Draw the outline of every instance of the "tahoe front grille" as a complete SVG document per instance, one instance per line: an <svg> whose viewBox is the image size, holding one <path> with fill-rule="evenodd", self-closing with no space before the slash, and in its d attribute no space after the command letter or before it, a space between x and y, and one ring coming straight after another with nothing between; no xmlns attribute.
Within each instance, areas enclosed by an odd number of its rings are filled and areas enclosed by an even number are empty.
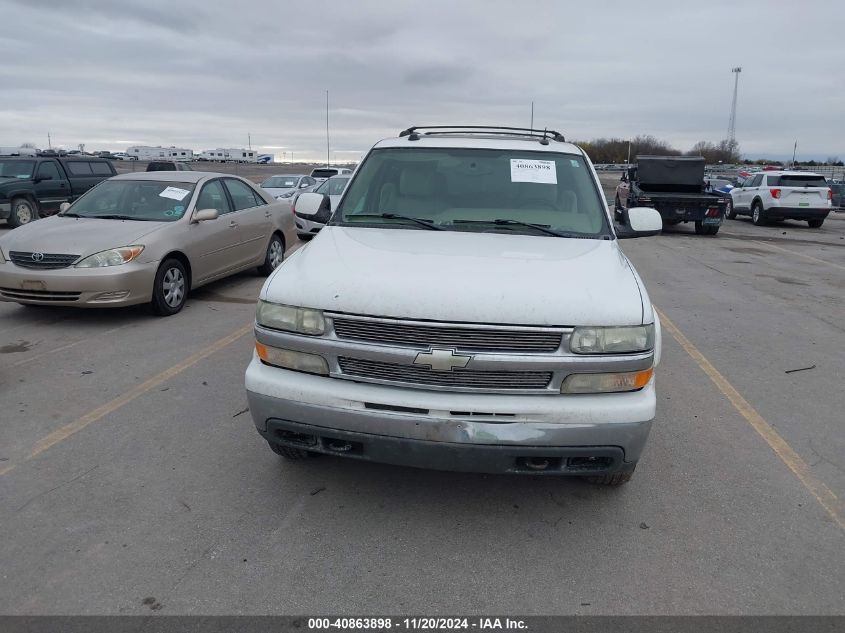
<svg viewBox="0 0 845 633"><path fill-rule="evenodd" d="M425 324L416 322L386 319L361 319L336 316L332 318L337 338L381 344L397 345L424 348L435 347L452 347L460 350L510 353L533 353L554 352L560 347L562 334L560 330L526 329L511 329L506 327L484 326L463 326L447 324Z"/></svg>
<svg viewBox="0 0 845 633"><path fill-rule="evenodd" d="M59 269L68 267L79 258L79 255L69 254L57 254L32 252L9 251L10 261L18 266L26 268L43 270L50 269Z"/></svg>
<svg viewBox="0 0 845 633"><path fill-rule="evenodd" d="M424 366L408 365L358 359L346 357L338 357L338 363L343 374L350 377L359 377L381 382L409 384L413 385L486 390L538 390L547 388L552 379L552 372L546 371L480 371L456 368L451 371L435 371Z"/></svg>

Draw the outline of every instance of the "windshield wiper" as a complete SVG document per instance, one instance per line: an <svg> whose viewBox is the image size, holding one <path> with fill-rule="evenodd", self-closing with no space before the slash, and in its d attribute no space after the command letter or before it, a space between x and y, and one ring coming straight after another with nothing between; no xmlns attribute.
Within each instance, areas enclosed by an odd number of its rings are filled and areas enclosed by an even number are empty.
<svg viewBox="0 0 845 633"><path fill-rule="evenodd" d="M126 220L134 220L145 221L149 220L149 219L132 216L116 214L107 214L103 215L84 216L94 219L103 219Z"/></svg>
<svg viewBox="0 0 845 633"><path fill-rule="evenodd" d="M558 237L573 238L595 237L573 232L563 232L552 229L547 225L532 223L528 223L516 220L502 218L494 220L463 220L459 219L452 222L454 224L492 224L498 226L518 226L530 228L546 234Z"/></svg>
<svg viewBox="0 0 845 633"><path fill-rule="evenodd" d="M446 230L441 227L436 225L430 220L418 218L392 213L369 213L367 214L350 214L349 218L371 217L375 217L387 219L398 219L410 221L431 230Z"/></svg>

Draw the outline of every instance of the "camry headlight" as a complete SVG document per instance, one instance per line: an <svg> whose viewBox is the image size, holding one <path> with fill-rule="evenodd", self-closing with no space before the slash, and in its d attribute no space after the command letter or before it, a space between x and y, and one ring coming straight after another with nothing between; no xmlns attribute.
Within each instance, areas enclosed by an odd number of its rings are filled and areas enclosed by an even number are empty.
<svg viewBox="0 0 845 633"><path fill-rule="evenodd" d="M259 325L270 328L310 335L322 335L325 331L325 321L322 311L267 302L259 299L256 312L256 320Z"/></svg>
<svg viewBox="0 0 845 633"><path fill-rule="evenodd" d="M85 258L75 265L78 268L91 268L121 265L132 261L138 257L144 249L144 245L133 245L131 246L121 247L96 253Z"/></svg>
<svg viewBox="0 0 845 633"><path fill-rule="evenodd" d="M649 350L654 347L654 324L636 326L612 327L577 327L573 332L570 339L570 348L573 353L580 354L602 354L640 352Z"/></svg>

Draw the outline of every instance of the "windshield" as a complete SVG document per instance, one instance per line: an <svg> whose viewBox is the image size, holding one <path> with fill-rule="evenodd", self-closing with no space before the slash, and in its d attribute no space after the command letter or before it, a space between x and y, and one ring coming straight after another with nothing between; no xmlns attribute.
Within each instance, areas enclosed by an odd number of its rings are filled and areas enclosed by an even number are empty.
<svg viewBox="0 0 845 633"><path fill-rule="evenodd" d="M299 177L291 177L276 176L266 179L261 185L262 188L292 188L296 187L299 179Z"/></svg>
<svg viewBox="0 0 845 633"><path fill-rule="evenodd" d="M772 183L773 178L769 176L769 184L776 184L777 186L786 187L828 187L827 183L824 177L819 175L787 175L776 176L777 182Z"/></svg>
<svg viewBox="0 0 845 633"><path fill-rule="evenodd" d="M315 192L318 193L333 196L341 195L346 186L349 181L349 178L331 178L323 183Z"/></svg>
<svg viewBox="0 0 845 633"><path fill-rule="evenodd" d="M110 219L129 219L133 220L171 222L180 219L185 213L195 186L193 183L179 182L162 182L142 180L109 180L102 183L87 193L76 202L63 215L85 217L106 217Z"/></svg>
<svg viewBox="0 0 845 633"><path fill-rule="evenodd" d="M311 176L314 178L329 178L338 174L338 171L335 169L324 168L326 169L316 169L312 171Z"/></svg>
<svg viewBox="0 0 845 633"><path fill-rule="evenodd" d="M28 179L32 177L34 161L20 160L4 160L0 162L0 178L9 178Z"/></svg>
<svg viewBox="0 0 845 633"><path fill-rule="evenodd" d="M517 232L534 235L549 235L532 227L517 223L529 223L575 237L607 238L611 236L603 201L582 156L550 152L503 149L427 148L423 149L385 148L373 150L360 168L338 210L336 221L345 224L385 225L394 228L421 228L419 224L394 217L376 217L382 214L403 215L427 222L441 229L482 232Z"/></svg>

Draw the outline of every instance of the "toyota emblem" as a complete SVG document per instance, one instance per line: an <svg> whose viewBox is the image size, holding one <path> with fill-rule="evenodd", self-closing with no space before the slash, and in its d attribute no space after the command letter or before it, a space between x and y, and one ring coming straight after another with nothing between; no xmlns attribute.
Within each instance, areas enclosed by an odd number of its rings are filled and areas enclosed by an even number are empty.
<svg viewBox="0 0 845 633"><path fill-rule="evenodd" d="M31 255L31 259L35 262L39 262L43 261L44 257L44 254L39 252L33 252Z"/></svg>

